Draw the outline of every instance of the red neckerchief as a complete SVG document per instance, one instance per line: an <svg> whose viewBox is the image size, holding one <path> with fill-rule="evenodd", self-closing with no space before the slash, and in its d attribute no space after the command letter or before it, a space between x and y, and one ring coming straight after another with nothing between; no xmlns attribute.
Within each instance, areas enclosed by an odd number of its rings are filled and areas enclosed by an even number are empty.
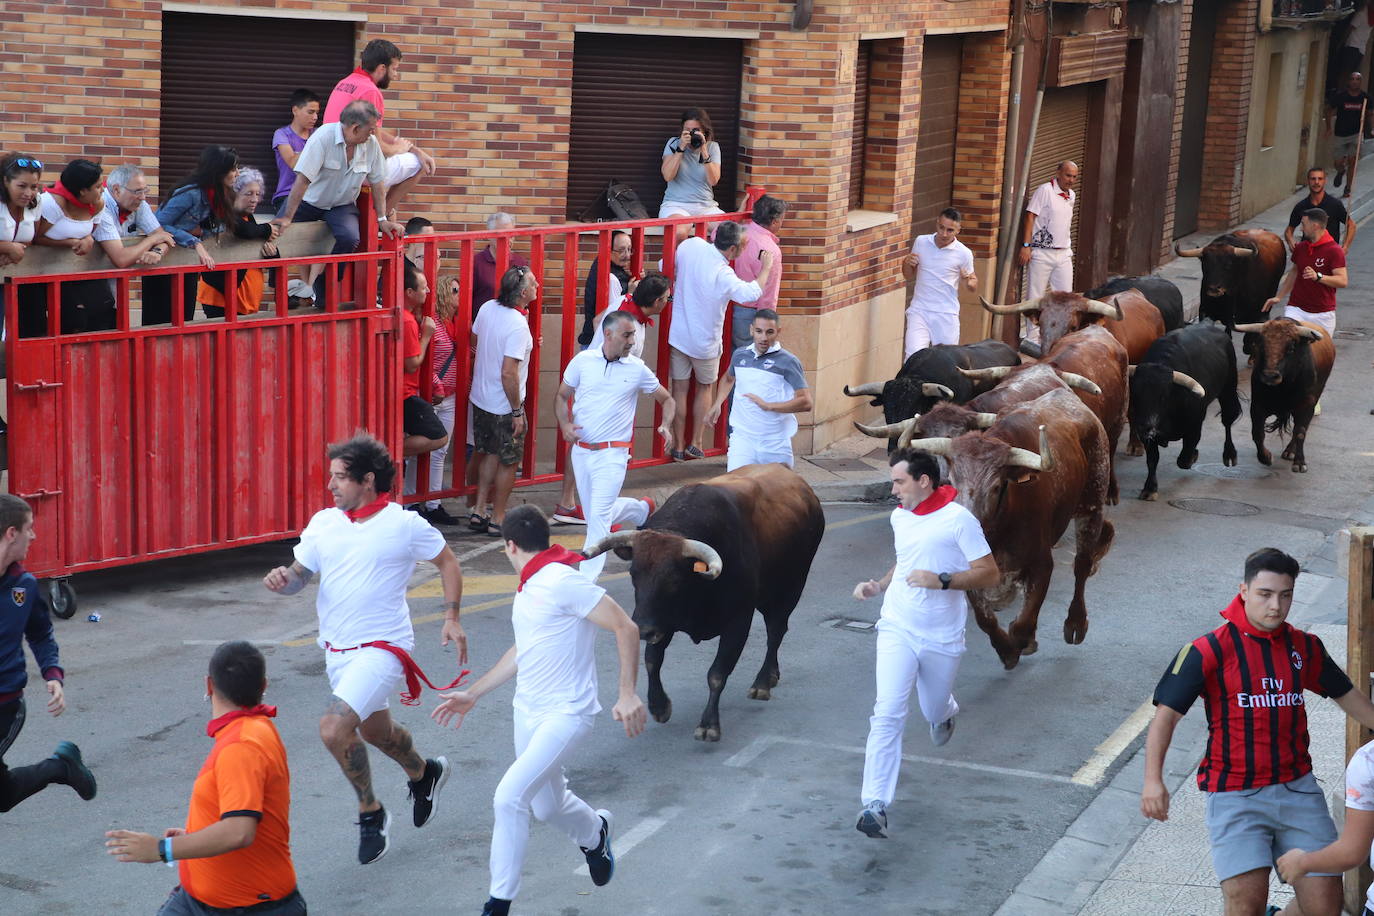
<svg viewBox="0 0 1374 916"><path fill-rule="evenodd" d="M251 716L264 716L272 719L277 716L278 707L259 704L248 708L237 708L211 720L207 723L206 730L208 736L213 738L219 730L235 719Z"/></svg>
<svg viewBox="0 0 1374 916"><path fill-rule="evenodd" d="M351 522L361 522L380 512L390 500L390 493L383 493L378 495L377 499L366 505L350 510L344 510L345 514Z"/></svg>
<svg viewBox="0 0 1374 916"><path fill-rule="evenodd" d="M68 201L72 204L86 210L93 216L99 211L99 205L95 204L89 205L82 202L79 198L63 185L59 178L50 188L50 192Z"/></svg>
<svg viewBox="0 0 1374 916"><path fill-rule="evenodd" d="M530 559L520 573L517 592L523 589L523 585L536 573L544 567L554 563L561 563L575 567L585 558L581 554L570 551L561 545L555 545L540 552Z"/></svg>
<svg viewBox="0 0 1374 916"><path fill-rule="evenodd" d="M1070 198L1070 192L1060 190L1059 195L1062 199L1069 200Z"/></svg>
<svg viewBox="0 0 1374 916"><path fill-rule="evenodd" d="M1265 631L1254 626L1247 618L1243 598L1238 594L1226 608L1220 612L1220 616L1237 626L1240 630L1248 635L1264 639L1274 640L1279 638L1289 626L1286 621L1279 627L1272 631Z"/></svg>
<svg viewBox="0 0 1374 916"><path fill-rule="evenodd" d="M917 515L928 515L942 508L954 500L957 496L957 490L949 485L943 485L936 488L929 497L925 499L912 510Z"/></svg>
<svg viewBox="0 0 1374 916"><path fill-rule="evenodd" d="M1057 179L1052 179L1052 184L1057 190L1058 195L1065 200L1069 200L1071 195L1071 191L1066 191L1058 184Z"/></svg>
<svg viewBox="0 0 1374 916"><path fill-rule="evenodd" d="M645 314L631 296L626 295L618 308L629 313L642 325L651 326L655 325L653 319Z"/></svg>

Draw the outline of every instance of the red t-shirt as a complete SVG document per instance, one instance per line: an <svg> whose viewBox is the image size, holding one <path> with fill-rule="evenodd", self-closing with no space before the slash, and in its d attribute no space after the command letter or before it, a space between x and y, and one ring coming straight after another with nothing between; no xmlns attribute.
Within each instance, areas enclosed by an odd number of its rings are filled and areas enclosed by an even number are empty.
<svg viewBox="0 0 1374 916"><path fill-rule="evenodd" d="M412 313L403 309L402 313L403 335L403 358L408 359L423 355L418 321ZM403 398L419 395L419 367L413 372L403 372Z"/></svg>
<svg viewBox="0 0 1374 916"><path fill-rule="evenodd" d="M1340 245L1335 242L1329 232L1325 232L1315 243L1304 241L1295 244L1291 259L1298 273L1288 303L1304 311L1315 313L1334 311L1336 307L1336 289L1311 280L1304 279L1302 275L1303 269L1309 266L1324 276L1329 276L1335 268L1344 268L1346 264L1345 254Z"/></svg>
<svg viewBox="0 0 1374 916"><path fill-rule="evenodd" d="M378 127L383 124L384 108L382 93L366 72L359 68L343 79L334 87L328 100L322 122L325 124L339 121L342 110L351 102L360 100L371 102L379 113Z"/></svg>

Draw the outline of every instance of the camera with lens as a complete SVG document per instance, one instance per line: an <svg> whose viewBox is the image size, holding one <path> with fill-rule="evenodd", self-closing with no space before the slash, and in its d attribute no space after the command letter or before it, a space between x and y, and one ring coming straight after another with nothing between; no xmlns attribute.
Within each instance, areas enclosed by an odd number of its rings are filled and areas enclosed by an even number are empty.
<svg viewBox="0 0 1374 916"><path fill-rule="evenodd" d="M690 147L695 150L699 149L704 145L705 141L703 132L699 129L692 129L690 133Z"/></svg>

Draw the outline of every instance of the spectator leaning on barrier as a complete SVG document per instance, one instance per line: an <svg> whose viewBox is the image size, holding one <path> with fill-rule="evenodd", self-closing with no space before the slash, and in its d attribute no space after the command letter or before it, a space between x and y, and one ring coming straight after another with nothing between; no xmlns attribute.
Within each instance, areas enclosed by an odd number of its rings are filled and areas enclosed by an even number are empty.
<svg viewBox="0 0 1374 916"><path fill-rule="evenodd" d="M388 201L391 207L397 207L421 175L434 175L435 160L411 141L405 140L382 127L385 109L381 90L388 88L400 71L401 52L394 44L383 39L373 39L364 47L359 68L339 82L332 91L325 109L324 124L340 121L343 108L356 101L368 101L377 111L377 138L386 160L385 182L390 190ZM378 208L379 216L390 213Z"/></svg>
<svg viewBox="0 0 1374 916"><path fill-rule="evenodd" d="M782 270L782 257L777 232L781 227L788 205L786 201L764 194L755 203L752 210L752 221L745 224L743 244L735 263L735 272L741 280L754 280L762 271L762 251L769 250L773 259L773 268L765 284L761 283L762 295L750 306L734 305L732 316L732 343L735 349L748 346L752 340L750 329L756 310L764 309L777 310Z"/></svg>
<svg viewBox="0 0 1374 916"><path fill-rule="evenodd" d="M107 217L101 203L100 166L90 160L75 159L64 168L60 178L40 199L39 220L34 239L35 244L69 249L78 256L85 257L94 249L97 228L104 232ZM102 279L62 281L60 294L61 332L65 334L112 329L117 325L114 296L107 281ZM46 334L47 316L46 293L42 286L31 286L30 290L38 291L38 301L34 301L32 292L21 301L20 337Z"/></svg>
<svg viewBox="0 0 1374 916"><path fill-rule="evenodd" d="M475 323L480 306L496 297L496 246L493 240L481 251L474 256L471 296L471 318ZM517 226L516 220L511 214L501 211L496 211L487 217L486 224L488 230L496 232L514 230ZM507 268L528 266L528 260L511 246L509 250Z"/></svg>
<svg viewBox="0 0 1374 916"><path fill-rule="evenodd" d="M725 313L731 301L747 304L754 302L760 297L774 267L772 253L765 249L761 254L762 268L754 280L746 281L737 276L729 262L738 258L742 239L742 228L732 221L717 224L713 243L694 236L679 243L676 253L675 309L669 335L671 361L670 374L672 392L676 405L673 434L674 443L681 449L672 451L671 457L678 461L704 457L701 445L705 424L701 422L713 401L719 369ZM689 382L694 377L698 385L692 412L697 421L690 444L684 438Z"/></svg>
<svg viewBox="0 0 1374 916"><path fill-rule="evenodd" d="M658 217L718 215L723 212L714 198L714 187L721 178L721 151L714 139L714 132L710 117L704 109L693 107L682 112L680 133L667 141L662 153L661 174L667 184ZM676 228L677 240L681 241L692 231L689 223Z"/></svg>
<svg viewBox="0 0 1374 916"><path fill-rule="evenodd" d="M163 254L175 244L173 237L160 224L146 200L148 184L142 168L128 163L112 170L106 180L102 201L107 219L97 224L93 234L112 264L122 269L135 265L150 266L159 263ZM142 240L137 245L125 246L124 240L142 236Z"/></svg>
<svg viewBox="0 0 1374 916"><path fill-rule="evenodd" d="M320 112L320 99L312 90L302 88L294 91L290 99L292 118L291 123L276 130L271 141L278 172L278 181L271 200L274 208L289 194L294 184L295 176L294 168L300 153L316 128Z"/></svg>
<svg viewBox="0 0 1374 916"><path fill-rule="evenodd" d="M263 258L275 258L279 255L274 242L279 228L274 223L258 222L254 215L257 207L263 198L265 185L262 173L246 166L238 171L232 189L234 194L231 210L230 229L237 238L263 242L259 254ZM225 312L224 287L228 272L218 271L201 274L196 297L207 318L221 318ZM238 314L253 314L260 310L266 279L261 268L251 268L241 272L235 295Z"/></svg>
<svg viewBox="0 0 1374 916"><path fill-rule="evenodd" d="M260 650L246 641L223 642L213 653L204 685L212 716L205 730L215 742L193 785L185 827L167 828L162 837L121 829L106 832L108 853L123 862L164 863L177 866L179 883L158 911L158 916L202 916L209 913L251 913L255 916L304 916L308 909L296 886L296 875L290 852L290 775L286 750L272 721L278 708L261 704L267 684L265 660Z"/></svg>
<svg viewBox="0 0 1374 916"><path fill-rule="evenodd" d="M625 294L631 291L631 276L629 270L633 255L633 243L629 233L621 230L614 230L610 239L610 270L603 273L599 257L592 260L584 286L583 313L583 326L578 338L579 346L586 348L598 338L593 337L592 327L596 321L600 283L603 276L607 278L609 289L604 311L615 310Z"/></svg>
<svg viewBox="0 0 1374 916"><path fill-rule="evenodd" d="M419 377L425 354L436 332L436 326L433 319L423 314L423 307L429 295L429 288L423 272L407 262L404 269L404 288L405 298L402 316L404 342L403 409L403 454L406 458L430 452L447 444L449 435L430 402L420 396Z"/></svg>
<svg viewBox="0 0 1374 916"><path fill-rule="evenodd" d="M42 162L32 157L11 153L0 159L0 250L0 267L21 262L28 246L32 244L39 218L39 199L41 192Z"/></svg>
<svg viewBox="0 0 1374 916"><path fill-rule="evenodd" d="M203 268L213 270L216 263L204 243L224 231L229 226L233 197L233 186L239 167L238 153L232 147L212 145L203 149L196 169L184 185L177 189L159 208L157 216L163 227L171 233L178 246L195 250ZM161 324L171 321L173 276L152 276L144 279L142 325ZM184 294L183 315L187 322L193 318L199 277L195 272L180 274Z"/></svg>

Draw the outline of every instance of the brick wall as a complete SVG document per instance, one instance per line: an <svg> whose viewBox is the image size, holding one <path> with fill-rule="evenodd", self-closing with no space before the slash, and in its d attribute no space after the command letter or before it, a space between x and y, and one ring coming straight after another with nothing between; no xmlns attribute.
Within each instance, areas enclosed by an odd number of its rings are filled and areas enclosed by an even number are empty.
<svg viewBox="0 0 1374 916"><path fill-rule="evenodd" d="M1199 223L1202 228L1226 229L1241 220L1241 196L1254 72L1258 0L1226 0L1219 8L1214 46L1203 155L1204 161L1203 183L1199 206Z"/></svg>
<svg viewBox="0 0 1374 916"><path fill-rule="evenodd" d="M1194 0L1181 0L1181 16L1177 56L1177 87L1172 121L1164 211L1163 232L1160 241L1160 260L1165 261L1172 259L1178 174L1183 131L1184 103L1188 82L1188 63Z"/></svg>

